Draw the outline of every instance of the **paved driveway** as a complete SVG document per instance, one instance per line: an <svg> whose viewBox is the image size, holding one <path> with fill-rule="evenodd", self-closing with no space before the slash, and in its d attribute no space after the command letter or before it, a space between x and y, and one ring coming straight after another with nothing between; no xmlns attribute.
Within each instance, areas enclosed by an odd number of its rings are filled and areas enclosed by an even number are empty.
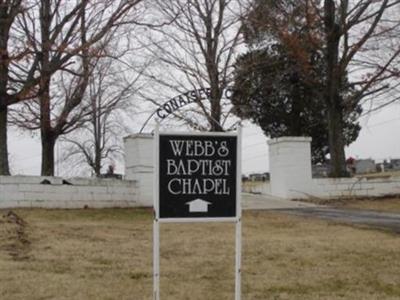
<svg viewBox="0 0 400 300"><path fill-rule="evenodd" d="M366 225L372 227L385 229L389 229L400 234L400 214L379 212L353 209L339 209L326 206L319 206L312 204L295 201L292 201L268 195L264 195L242 194L242 205L243 209L248 209L275 210L284 213L300 216L317 218L335 221L343 223Z"/></svg>
<svg viewBox="0 0 400 300"><path fill-rule="evenodd" d="M373 211L350 209L339 209L327 207L310 207L306 208L278 209L278 211L299 216L308 217L313 217L335 221L345 223L364 225L377 228L388 229L400 234L400 214L377 212Z"/></svg>

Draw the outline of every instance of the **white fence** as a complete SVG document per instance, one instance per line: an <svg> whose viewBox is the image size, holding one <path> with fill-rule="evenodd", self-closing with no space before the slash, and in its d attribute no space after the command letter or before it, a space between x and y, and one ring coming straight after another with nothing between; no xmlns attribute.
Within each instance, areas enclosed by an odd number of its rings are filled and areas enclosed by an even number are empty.
<svg viewBox="0 0 400 300"><path fill-rule="evenodd" d="M376 197L394 195L400 195L400 177L396 176L391 176L389 177L379 177L375 178L367 177L343 178L320 178L311 180L311 184L303 189L289 189L288 192L296 195L292 198L320 198L324 199L331 198L338 198L343 197L347 198L352 197ZM247 193L262 194L271 194L271 185L269 181L263 182L245 182L242 187L242 191Z"/></svg>
<svg viewBox="0 0 400 300"><path fill-rule="evenodd" d="M400 177L389 176L387 177L378 177L374 178L368 177L340 178L330 178L312 179L313 189L310 196L321 198L331 198L360 196L375 197L400 194Z"/></svg>
<svg viewBox="0 0 400 300"><path fill-rule="evenodd" d="M312 178L311 165L311 139L304 137L284 137L268 141L269 146L269 150L271 181L271 194L277 196L289 199L310 198L314 197L321 198L331 198L361 196L371 197L400 194L400 177L392 176L361 177L347 178L328 178L316 179Z"/></svg>
<svg viewBox="0 0 400 300"><path fill-rule="evenodd" d="M58 177L22 176L0 176L0 208L17 207L74 208L91 207L95 208L106 207L121 207L152 206L153 176L153 143L151 135L133 135L125 139L126 165L126 178L130 180L72 178L64 180ZM329 178L313 179L311 175L311 165L310 138L298 137L285 137L269 141L269 148L271 181L261 182L248 182L243 185L243 191L247 192L272 195L288 199L311 198L330 198L360 196L379 196L400 194L400 177L390 176L382 177Z"/></svg>
<svg viewBox="0 0 400 300"><path fill-rule="evenodd" d="M251 193L266 194L288 199L295 199L315 197L320 198L330 198L360 196L376 196L400 194L400 177L360 178L335 178L313 179L311 169L311 137L283 137L268 141L271 180L264 182L245 182L242 187L242 191ZM137 134L125 138L126 165L125 170L126 178L137 181L137 195L144 205L152 206L153 178L153 137L149 134Z"/></svg>
<svg viewBox="0 0 400 300"><path fill-rule="evenodd" d="M17 207L33 207L56 208L82 208L86 206L94 208L113 207L131 207L143 205L136 196L136 181L129 181L113 179L97 179L75 178L64 179L57 177L23 176L0 176L0 208Z"/></svg>

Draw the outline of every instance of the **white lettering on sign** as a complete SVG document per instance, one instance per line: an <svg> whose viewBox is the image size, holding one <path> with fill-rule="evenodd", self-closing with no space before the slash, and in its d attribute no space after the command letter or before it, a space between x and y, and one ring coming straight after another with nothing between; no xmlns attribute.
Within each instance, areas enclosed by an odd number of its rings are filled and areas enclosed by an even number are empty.
<svg viewBox="0 0 400 300"><path fill-rule="evenodd" d="M169 193L176 195L205 195L211 193L218 195L230 195L231 190L225 177L230 175L229 173L232 165L232 161L226 157L229 155L229 149L226 141L204 140L195 140L173 139L168 141L175 158L166 159L166 175L175 177L170 179L167 185ZM189 176L193 176L198 178L184 178Z"/></svg>
<svg viewBox="0 0 400 300"><path fill-rule="evenodd" d="M229 176L228 170L231 165L231 160L201 160L189 159L185 161L181 160L167 159L167 175L188 175L190 176L198 173L203 176L211 175L212 176Z"/></svg>
<svg viewBox="0 0 400 300"><path fill-rule="evenodd" d="M230 189L227 184L227 179L219 179L221 178L213 179L208 178L202 179L193 179L189 178L185 179L181 178L175 178L170 180L168 184L168 190L171 194L176 195L197 195L205 195L211 193L218 195L230 195Z"/></svg>
<svg viewBox="0 0 400 300"><path fill-rule="evenodd" d="M174 155L179 157L183 155L189 157L198 156L196 157L202 156L209 157L213 156L218 151L218 155L222 157L226 157L229 153L229 149L227 147L226 141L222 141L219 145L215 145L212 141L205 141L195 140L197 141L189 140L169 140L170 144L172 148Z"/></svg>

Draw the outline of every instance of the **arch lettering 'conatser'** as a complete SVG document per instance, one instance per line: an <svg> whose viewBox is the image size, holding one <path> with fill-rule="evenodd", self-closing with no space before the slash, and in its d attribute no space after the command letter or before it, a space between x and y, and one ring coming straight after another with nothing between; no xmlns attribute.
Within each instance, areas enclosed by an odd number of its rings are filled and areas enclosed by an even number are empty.
<svg viewBox="0 0 400 300"><path fill-rule="evenodd" d="M169 100L158 108L156 111L157 116L162 120L174 112L182 107L187 105L198 101L202 101L211 98L211 88L202 88L200 89L194 90L184 93L173 98ZM224 89L223 96L230 99L232 93L232 89Z"/></svg>
<svg viewBox="0 0 400 300"><path fill-rule="evenodd" d="M145 122L141 128L140 133L142 132L147 124L154 115L158 115L157 116L161 122L163 120L182 107L192 103L194 103L208 99L211 97L211 88L202 88L200 89L192 90L174 97L170 99L163 104L159 106L156 111L153 112ZM233 91L230 87L223 90L223 97L227 99L231 98Z"/></svg>

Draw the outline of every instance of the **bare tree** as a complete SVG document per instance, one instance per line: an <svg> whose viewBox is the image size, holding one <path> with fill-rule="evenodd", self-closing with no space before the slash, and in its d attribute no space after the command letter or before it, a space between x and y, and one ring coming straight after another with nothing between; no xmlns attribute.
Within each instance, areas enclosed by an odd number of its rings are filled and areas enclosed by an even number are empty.
<svg viewBox="0 0 400 300"><path fill-rule="evenodd" d="M399 36L400 21L397 14L400 5L398 0L385 0L381 1L369 0L350 1L346 0L303 0L299 1L289 0L272 1L254 0L254 5L247 19L250 25L246 33L254 36L267 44L272 41L276 41L285 46L298 61L302 62L308 46L323 53L325 69L321 79L323 83L322 94L328 123L329 141L329 149L332 167L332 176L336 177L346 175L344 144L344 128L345 116L351 114L360 105L371 101L375 103L378 98L385 98L384 102L389 103L399 97L392 94L393 88L398 84L392 80L400 50L399 44L390 44L394 36ZM308 37L305 45L295 37L293 27L301 28ZM260 32L267 32L266 36L256 36ZM305 64L304 72L307 72L307 64Z"/></svg>
<svg viewBox="0 0 400 300"><path fill-rule="evenodd" d="M89 109L82 102L95 62L94 58L98 58L104 55L105 44L114 37L123 38L125 33L122 29L126 30L126 25L135 23L139 15L138 5L142 0L121 0L117 1L105 0L92 2L87 0L73 2L58 0L37 0L35 8L27 11L20 20L20 24L29 38L29 42L34 50L38 61L38 95L36 103L31 103L24 105L24 109L15 114L14 122L22 127L33 130L40 129L42 144L42 175L54 175L54 146L59 136L66 134L80 127L84 121L83 117L89 115Z"/></svg>
<svg viewBox="0 0 400 300"><path fill-rule="evenodd" d="M34 76L38 66L38 59L35 59L33 52L26 43L26 37L17 24L17 19L31 7L29 1L17 0L11 0L7 1L0 1L0 175L10 175L8 156L7 137L7 119L9 106L27 99L31 99L34 93L33 88L38 84L38 78Z"/></svg>
<svg viewBox="0 0 400 300"><path fill-rule="evenodd" d="M201 102L198 95L195 100L196 106L180 112L175 112L175 117L196 128L203 130L222 131L229 113L228 103L224 97L224 90L230 85L232 78L233 64L235 60L237 51L241 43L241 25L240 20L243 1L230 0L156 0L156 7L162 19L171 20L170 24L153 30L149 38L151 42L150 50L152 55L158 59L158 68L152 68L148 70L147 74L167 95L183 94L191 90L196 90L200 88L207 89L207 101ZM146 97L158 106L161 104L160 96L153 93Z"/></svg>
<svg viewBox="0 0 400 300"><path fill-rule="evenodd" d="M140 73L133 76L127 76L126 71L123 67L112 59L108 58L103 58L96 66L89 81L88 90L83 100L89 109L88 121L78 130L70 136L63 138L63 143L68 145L65 149L63 159L71 164L87 165L95 175L99 176L103 167L108 163L111 165L113 161L120 160L123 155L121 142L123 136L127 131L124 125L125 114L131 111L133 107L132 98L136 91L136 83L140 76Z"/></svg>
<svg viewBox="0 0 400 300"><path fill-rule="evenodd" d="M338 1L330 0L325 0L323 5L324 11L325 48L327 76L325 90L325 101L327 109L330 151L333 177L346 175L343 130L343 113L345 109L362 100L366 101L386 93L390 89L389 80L392 75L390 71L393 67L396 59L400 53L400 45L394 49L387 48L387 41L394 32L398 32L400 24L397 14L392 16L391 10L398 8L400 1L396 0L385 0L381 1L367 0L354 1L342 0ZM358 93L345 100L340 92L345 81L348 72L356 72L362 76L353 75L356 79L351 83ZM379 50L386 52L385 58L377 54Z"/></svg>

